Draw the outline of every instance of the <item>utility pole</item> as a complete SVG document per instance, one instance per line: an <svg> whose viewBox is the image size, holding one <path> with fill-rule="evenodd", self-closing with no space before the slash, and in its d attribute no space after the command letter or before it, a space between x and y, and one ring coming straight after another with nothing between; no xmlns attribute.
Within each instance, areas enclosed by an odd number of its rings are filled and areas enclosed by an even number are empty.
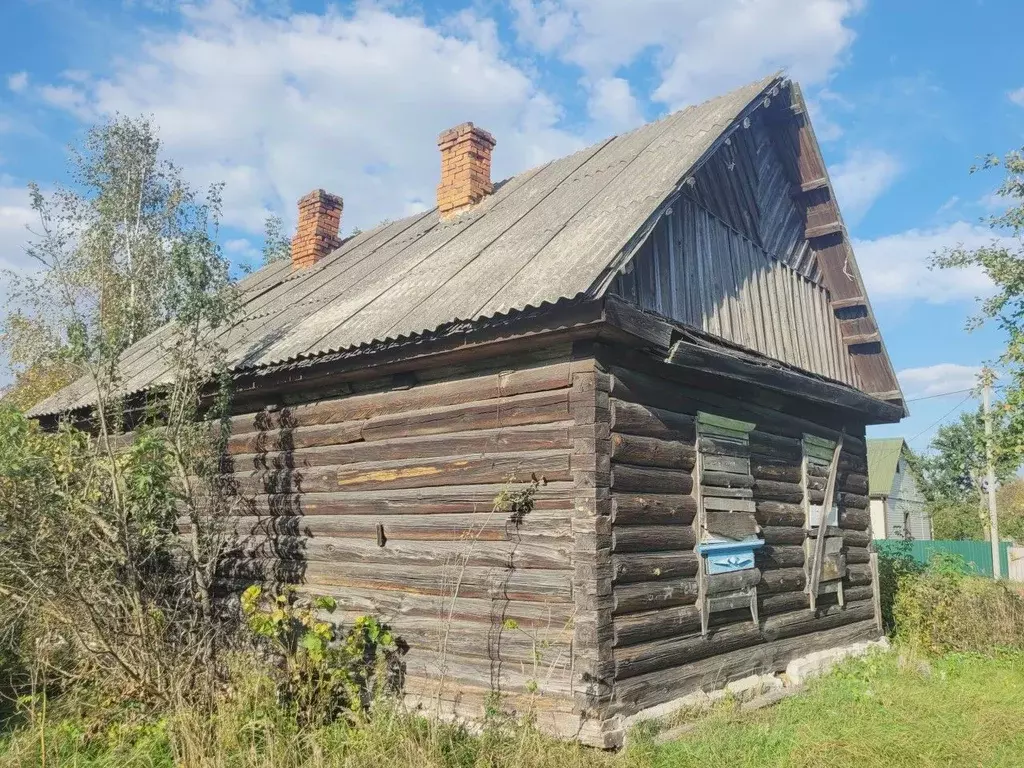
<svg viewBox="0 0 1024 768"><path fill-rule="evenodd" d="M1001 579L1000 546L999 541L994 460L993 431L991 413L991 389L994 376L992 370L986 367L982 372L984 425L986 449L987 477L987 486L990 526L990 534L993 563L993 575L996 580Z"/></svg>

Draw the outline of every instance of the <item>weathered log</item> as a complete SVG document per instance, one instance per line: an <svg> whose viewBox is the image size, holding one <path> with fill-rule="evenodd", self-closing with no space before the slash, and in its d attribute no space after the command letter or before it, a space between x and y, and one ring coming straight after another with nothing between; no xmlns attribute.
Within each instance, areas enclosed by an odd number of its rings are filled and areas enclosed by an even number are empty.
<svg viewBox="0 0 1024 768"><path fill-rule="evenodd" d="M233 433L227 441L226 450L229 455L243 455L262 454L323 446L340 445L362 441L363 421L347 422L250 432Z"/></svg>
<svg viewBox="0 0 1024 768"><path fill-rule="evenodd" d="M283 469L342 465L356 463L477 454L490 454L573 448L568 426L528 425L518 427L434 436L395 439L370 442L355 442L311 448L257 452L232 456L229 460L234 468L226 471L241 471L255 469ZM341 425L329 425L323 430L336 429ZM300 428L304 431L321 428Z"/></svg>
<svg viewBox="0 0 1024 768"><path fill-rule="evenodd" d="M613 621L614 637L614 646L627 646L660 638L681 635L688 635L700 629L700 609L694 605L669 608L643 613L615 617Z"/></svg>
<svg viewBox="0 0 1024 768"><path fill-rule="evenodd" d="M491 513L495 500L505 487L504 483L463 486L447 486L379 491L346 491L327 493L256 495L239 497L235 505L239 514L257 517L335 515L452 514L480 512ZM562 481L548 483L538 488L534 501L534 510L569 508L573 493L573 483Z"/></svg>
<svg viewBox="0 0 1024 768"><path fill-rule="evenodd" d="M806 585L806 575L804 569L800 568L773 569L763 571L758 588L759 594L775 594L803 590Z"/></svg>
<svg viewBox="0 0 1024 768"><path fill-rule="evenodd" d="M696 581L692 579L680 579L670 582L646 582L617 586L613 589L613 613L617 615L664 608L673 606L694 604L697 598L698 591Z"/></svg>
<svg viewBox="0 0 1024 768"><path fill-rule="evenodd" d="M310 591L316 592L323 587L358 587L433 595L454 595L528 601L564 601L571 598L572 572L564 570L520 569L463 566L457 561L439 566L404 566L399 573L373 564L312 562L302 563L297 571L295 562L266 559L246 559L242 560L225 560L219 574L230 578L263 581L270 575L279 578L282 571L288 576L283 580L293 582L300 578Z"/></svg>
<svg viewBox="0 0 1024 768"><path fill-rule="evenodd" d="M758 584L761 578L761 571L756 568L750 568L742 570L708 575L706 590L708 595L715 595L738 591Z"/></svg>
<svg viewBox="0 0 1024 768"><path fill-rule="evenodd" d="M805 509L801 504L797 504L771 501L760 501L756 502L756 516L759 523L763 526L779 526L798 527L804 524L806 517Z"/></svg>
<svg viewBox="0 0 1024 768"><path fill-rule="evenodd" d="M800 467L785 463L769 463L762 461L754 461L751 466L751 473L755 479L789 483L797 483L801 482L801 471Z"/></svg>
<svg viewBox="0 0 1024 768"><path fill-rule="evenodd" d="M660 409L627 402L613 398L610 401L610 427L612 432L657 438L674 441L692 443L694 439L694 417Z"/></svg>
<svg viewBox="0 0 1024 768"><path fill-rule="evenodd" d="M692 474L688 471L612 463L610 484L613 491L622 492L659 493L685 495L692 491L693 483Z"/></svg>
<svg viewBox="0 0 1024 768"><path fill-rule="evenodd" d="M838 501L841 506L851 509L869 509L869 498L865 495L849 493L840 493L838 496Z"/></svg>
<svg viewBox="0 0 1024 768"><path fill-rule="evenodd" d="M844 579L844 583L849 586L871 585L871 571L869 565L865 564L850 565L846 571L846 575Z"/></svg>
<svg viewBox="0 0 1024 768"><path fill-rule="evenodd" d="M632 712L678 698L699 688L716 689L724 686L727 682L750 675L783 670L791 659L819 650L845 645L861 640L877 637L878 631L872 619L808 634L767 642L759 646L755 652L745 648L710 657L705 660L676 667L669 670L659 670L616 683L611 711Z"/></svg>
<svg viewBox="0 0 1024 768"><path fill-rule="evenodd" d="M692 527L688 525L663 525L661 526L644 526L614 527L612 533L612 551L616 553L654 552L659 551L692 550L695 545L695 536Z"/></svg>
<svg viewBox="0 0 1024 768"><path fill-rule="evenodd" d="M779 526L762 526L762 537L767 544L802 544L807 535L807 530L801 527Z"/></svg>
<svg viewBox="0 0 1024 768"><path fill-rule="evenodd" d="M763 628L751 623L732 624L712 629L703 638L698 632L691 636L659 640L627 647L618 648L614 651L616 680L621 680L694 662L763 643L830 629L864 620L873 616L873 606L867 601L844 609L834 606L819 611L801 610L770 617L764 623Z"/></svg>
<svg viewBox="0 0 1024 768"><path fill-rule="evenodd" d="M612 559L613 583L621 584L692 577L696 574L698 565L698 555L692 550L685 551L629 554L615 554Z"/></svg>
<svg viewBox="0 0 1024 768"><path fill-rule="evenodd" d="M845 550L846 561L849 565L862 564L868 563L870 558L870 551L865 547L848 547Z"/></svg>
<svg viewBox="0 0 1024 768"><path fill-rule="evenodd" d="M513 476L527 478L532 475L552 481L567 481L572 479L568 453L564 451L538 451L529 453L501 454L460 459L446 458L434 461L410 460L343 465L336 467L313 467L308 469L259 472L249 475L235 474L230 478L241 493L314 493L347 490L387 490L473 484L498 484Z"/></svg>
<svg viewBox="0 0 1024 768"><path fill-rule="evenodd" d="M726 511L714 509L706 509L704 519L704 526L711 533L731 539L739 540L754 536L758 531L758 525L753 514L748 512L734 511Z"/></svg>
<svg viewBox="0 0 1024 768"><path fill-rule="evenodd" d="M733 456L721 456L709 454L705 454L702 458L702 466L705 472L724 472L733 473L745 476L749 476L750 472L750 458Z"/></svg>
<svg viewBox="0 0 1024 768"><path fill-rule="evenodd" d="M700 449L703 453L720 456L727 456L748 459L750 455L750 450L749 445L745 442L715 438L707 436L701 436L699 442Z"/></svg>
<svg viewBox="0 0 1024 768"><path fill-rule="evenodd" d="M757 551L757 561L762 570L798 567L803 567L805 563L805 556L804 547L797 545L766 545Z"/></svg>
<svg viewBox="0 0 1024 768"><path fill-rule="evenodd" d="M701 481L702 485L714 487L733 488L751 488L754 484L754 480L748 475L738 474L729 472L703 471L701 475Z"/></svg>
<svg viewBox="0 0 1024 768"><path fill-rule="evenodd" d="M392 414L481 401L491 401L491 407L495 407L501 399L523 394L568 388L571 384L571 364L567 362L557 362L497 373L471 374L459 379L446 378L436 382L419 384L413 387L353 395L284 408L277 411L243 415L232 419L233 430L247 431L262 430L268 425L273 427L336 423L353 420L366 420L382 414Z"/></svg>
<svg viewBox="0 0 1024 768"><path fill-rule="evenodd" d="M753 483L754 496L759 500L765 500L795 503L803 502L804 494L803 487L798 483L779 482L759 479Z"/></svg>
<svg viewBox="0 0 1024 768"><path fill-rule="evenodd" d="M392 515L379 520L367 515L325 515L311 516L239 517L227 521L240 536L317 536L352 539L377 539L377 526L382 524L386 540L457 541L475 539L483 541L513 541L529 535L571 539L572 510L535 510L516 523L505 516L493 513L418 515L420 514ZM191 532L187 520L179 523L179 530L185 534Z"/></svg>
<svg viewBox="0 0 1024 768"><path fill-rule="evenodd" d="M613 493L613 523L618 526L690 524L696 513L696 499L690 495L641 494L631 494Z"/></svg>
<svg viewBox="0 0 1024 768"><path fill-rule="evenodd" d="M843 529L842 535L847 546L854 547L865 547L869 545L872 540L871 532L866 530L853 530Z"/></svg>
<svg viewBox="0 0 1024 768"><path fill-rule="evenodd" d="M567 420L570 416L568 389L535 393L465 405L445 406L427 410L384 414L369 419L364 425L362 432L363 439L367 441L403 437L498 428L519 425L545 423Z"/></svg>
<svg viewBox="0 0 1024 768"><path fill-rule="evenodd" d="M525 569L537 568L554 570L570 568L573 547L571 537L560 538L531 535L524 535L498 540L483 537L452 541L388 538L383 548L367 535L360 538L324 536L289 535L262 532L241 537L232 543L226 556L340 563L377 563L394 567L400 571L406 565L442 565L447 562L464 562L468 565L504 568L511 567Z"/></svg>
<svg viewBox="0 0 1024 768"><path fill-rule="evenodd" d="M660 467L674 469L691 470L694 465L696 452L692 445L678 441L616 433L611 436L613 461L641 466Z"/></svg>
<svg viewBox="0 0 1024 768"><path fill-rule="evenodd" d="M856 509L848 507L840 507L839 524L841 528L862 531L866 530L870 524L871 520L870 511L866 509Z"/></svg>

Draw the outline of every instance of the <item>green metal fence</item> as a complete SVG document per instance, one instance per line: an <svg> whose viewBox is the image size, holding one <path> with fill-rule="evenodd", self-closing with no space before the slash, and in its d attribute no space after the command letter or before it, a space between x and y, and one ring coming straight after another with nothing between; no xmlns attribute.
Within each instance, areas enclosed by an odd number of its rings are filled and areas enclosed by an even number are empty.
<svg viewBox="0 0 1024 768"><path fill-rule="evenodd" d="M911 553L915 560L922 564L927 564L934 553L943 552L961 555L979 574L991 577L993 573L991 543L983 541L928 540L914 540L909 542ZM875 540L876 549L881 554L893 554L907 544L899 540ZM1009 568L1008 548L1012 545L1008 542L1000 542L1000 560L1002 577L1006 578Z"/></svg>

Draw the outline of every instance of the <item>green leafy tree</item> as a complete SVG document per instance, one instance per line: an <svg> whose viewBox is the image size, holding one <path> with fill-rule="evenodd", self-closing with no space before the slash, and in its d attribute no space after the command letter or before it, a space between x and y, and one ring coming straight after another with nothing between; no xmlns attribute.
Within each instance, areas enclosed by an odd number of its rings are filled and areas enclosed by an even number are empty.
<svg viewBox="0 0 1024 768"><path fill-rule="evenodd" d="M986 466L985 436L981 411L961 413L958 420L940 427L931 443L931 453L918 458L915 463L932 519L934 537L944 539L980 539L984 537L988 519L985 482ZM1012 450L1003 449L996 452L998 459L996 470L997 480L1001 482L1011 478L1016 469L1016 453ZM1006 438L1005 420L997 412L994 432L997 447Z"/></svg>
<svg viewBox="0 0 1024 768"><path fill-rule="evenodd" d="M10 398L24 408L89 371L108 380L114 373L111 366L121 351L167 322L175 313L181 275L173 262L209 219L211 208L185 182L178 167L161 156L161 145L153 125L147 120L119 116L89 130L81 146L71 148L68 183L46 194L37 183L29 186L31 205L37 217L26 252L37 268L26 274L8 273L10 288L7 313L0 327L0 341L16 381Z"/></svg>
<svg viewBox="0 0 1024 768"><path fill-rule="evenodd" d="M284 224L282 218L277 214L266 217L264 228L264 241L262 251L263 266L291 258L291 243L285 232Z"/></svg>
<svg viewBox="0 0 1024 768"><path fill-rule="evenodd" d="M996 290L992 296L981 301L978 315L970 321L969 327L973 328L992 321L1006 334L1006 345L1000 359L1009 374L1009 384L1000 403L995 405L1003 421L1003 438L996 444L997 451L1010 454L1018 465L1024 453L1024 147L1001 156L990 155L971 169L971 174L1002 171L1003 177L995 195L1006 204L1001 212L983 219L992 230L993 238L989 244L971 249L960 246L935 254L932 265L941 268L980 268L994 284Z"/></svg>
<svg viewBox="0 0 1024 768"><path fill-rule="evenodd" d="M213 598L214 577L230 542L231 492L220 479L219 459L227 433L230 391L219 337L232 321L237 303L219 243L220 186L202 195L189 188L174 165L161 157L155 131L147 121L120 118L93 129L70 163L75 185L46 195L33 187L33 204L40 222L28 250L40 269L17 283L16 306L6 321L7 343L21 344L41 366L60 363L92 405L90 414L46 433L9 405L0 415L0 614L31 619L36 649L57 646L68 650L60 666L38 653L34 662L63 679L80 679L145 700L165 699L215 652L218 625ZM145 402L127 398L121 372L122 356L131 344L147 336L160 353L161 376ZM22 368L16 390L30 370ZM188 535L178 537L179 520Z"/></svg>

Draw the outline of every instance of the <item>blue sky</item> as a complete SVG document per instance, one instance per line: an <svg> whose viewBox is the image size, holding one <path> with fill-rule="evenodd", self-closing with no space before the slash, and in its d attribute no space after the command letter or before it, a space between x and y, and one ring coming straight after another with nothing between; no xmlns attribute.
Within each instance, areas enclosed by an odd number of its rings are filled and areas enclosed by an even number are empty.
<svg viewBox="0 0 1024 768"><path fill-rule="evenodd" d="M170 154L196 184L225 181L226 248L237 264L257 259L263 219L271 211L293 220L294 201L311 188L324 187L345 197L343 228L364 227L429 206L438 171L434 137L443 129L469 118L496 134L495 177L505 176L784 67L803 86L885 341L910 400L969 387L978 365L999 355L1000 336L993 328L966 334L964 324L988 286L977 273L934 273L926 267L930 252L961 242L976 246L992 238L978 219L999 210L992 196L998 176L967 174L978 155L1024 146L1024 50L1019 46L1020 0L572 0L360 2L201 0L0 0L0 266L25 266L26 181L60 181L68 145L87 125L113 112L153 115ZM913 401L909 420L871 433L914 437L913 447L925 448L937 422L954 414L964 394Z"/></svg>

